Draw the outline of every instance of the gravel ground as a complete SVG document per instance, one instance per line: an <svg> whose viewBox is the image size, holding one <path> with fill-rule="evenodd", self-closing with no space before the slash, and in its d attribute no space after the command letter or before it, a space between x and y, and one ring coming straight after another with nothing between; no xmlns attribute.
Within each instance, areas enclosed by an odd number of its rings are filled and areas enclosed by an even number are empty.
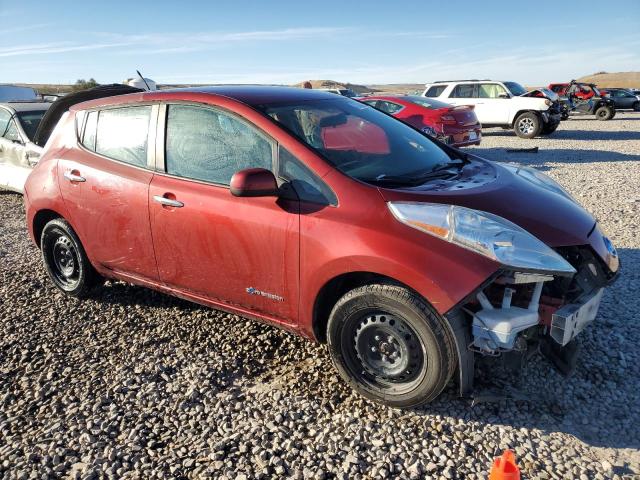
<svg viewBox="0 0 640 480"><path fill-rule="evenodd" d="M624 273L605 296L598 321L581 335L583 353L576 373L566 380L543 359L535 358L517 375L493 369L479 372L481 387L508 394L508 399L496 399L473 406L457 397L453 385L434 403L418 411L399 411L372 404L346 389L333 370L325 348L267 326L118 282L109 283L90 300L79 302L57 292L45 276L37 249L28 242L20 195L0 193L0 477L11 478L319 478L485 478L492 458L502 447L514 448L525 478L630 478L640 473L639 328L640 294L640 239L637 227L640 205L640 113L620 113L613 121L568 120L550 138L525 141L504 130L487 131L478 153L492 159L531 164L548 172L594 213L619 249ZM504 147L541 147L538 154L506 153Z"/></svg>

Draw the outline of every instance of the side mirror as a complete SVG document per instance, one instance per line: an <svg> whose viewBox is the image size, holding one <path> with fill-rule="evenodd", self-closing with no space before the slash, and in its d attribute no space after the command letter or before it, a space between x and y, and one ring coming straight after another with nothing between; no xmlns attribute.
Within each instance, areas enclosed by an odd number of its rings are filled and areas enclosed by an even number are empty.
<svg viewBox="0 0 640 480"><path fill-rule="evenodd" d="M231 194L238 197L270 197L279 195L279 190L275 176L271 171L261 168L251 168L236 172L231 179L230 186Z"/></svg>
<svg viewBox="0 0 640 480"><path fill-rule="evenodd" d="M499 92L498 98L501 98L506 99L510 98L509 94L505 92L501 92L500 94Z"/></svg>

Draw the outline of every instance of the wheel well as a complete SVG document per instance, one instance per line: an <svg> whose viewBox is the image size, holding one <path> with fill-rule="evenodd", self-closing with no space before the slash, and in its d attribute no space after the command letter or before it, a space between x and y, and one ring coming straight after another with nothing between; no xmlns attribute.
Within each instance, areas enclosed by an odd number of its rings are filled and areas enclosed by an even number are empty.
<svg viewBox="0 0 640 480"><path fill-rule="evenodd" d="M330 313L337 301L345 294L349 291L355 288L373 283L400 285L413 291L413 289L390 277L379 274L368 272L350 272L338 276L332 279L323 286L315 299L313 313L313 332L316 339L321 343L326 343L326 330Z"/></svg>
<svg viewBox="0 0 640 480"><path fill-rule="evenodd" d="M521 110L516 113L513 118L513 123L512 121L511 127L513 128L517 119L521 114L526 113L532 113L537 114L535 115L539 117L541 116L539 111L533 110L528 110L524 109L526 110Z"/></svg>
<svg viewBox="0 0 640 480"><path fill-rule="evenodd" d="M40 243L41 235L45 225L50 221L56 218L62 218L62 216L55 211L51 210L44 209L37 212L34 218L33 223L33 231L35 240L38 247L40 247Z"/></svg>

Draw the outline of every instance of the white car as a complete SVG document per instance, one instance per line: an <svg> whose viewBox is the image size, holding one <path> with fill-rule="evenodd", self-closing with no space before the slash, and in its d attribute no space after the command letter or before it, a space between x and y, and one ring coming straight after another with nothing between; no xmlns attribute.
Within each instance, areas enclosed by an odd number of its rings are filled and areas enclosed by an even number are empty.
<svg viewBox="0 0 640 480"><path fill-rule="evenodd" d="M555 131L561 120L561 108L556 95L549 91L537 90L529 92L516 82L507 82L488 80L458 80L454 81L440 81L427 84L422 96L435 98L453 105L473 105L475 113L483 127L495 127L512 128L520 138L533 138L539 135L548 135Z"/></svg>
<svg viewBox="0 0 640 480"><path fill-rule="evenodd" d="M34 165L39 161L42 148L34 143L34 137L41 120L51 104L46 102L9 102L0 104L0 189L6 189L22 193L25 181Z"/></svg>

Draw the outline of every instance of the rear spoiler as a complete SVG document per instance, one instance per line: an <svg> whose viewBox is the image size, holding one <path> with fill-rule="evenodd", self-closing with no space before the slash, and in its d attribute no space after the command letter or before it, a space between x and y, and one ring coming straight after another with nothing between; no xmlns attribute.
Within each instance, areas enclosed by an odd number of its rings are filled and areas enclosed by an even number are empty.
<svg viewBox="0 0 640 480"><path fill-rule="evenodd" d="M144 90L126 85L122 84L112 84L108 85L103 85L64 96L59 98L53 102L41 120L34 136L34 143L43 148L56 125L64 113L72 106L79 103L90 100L124 94L144 92Z"/></svg>

